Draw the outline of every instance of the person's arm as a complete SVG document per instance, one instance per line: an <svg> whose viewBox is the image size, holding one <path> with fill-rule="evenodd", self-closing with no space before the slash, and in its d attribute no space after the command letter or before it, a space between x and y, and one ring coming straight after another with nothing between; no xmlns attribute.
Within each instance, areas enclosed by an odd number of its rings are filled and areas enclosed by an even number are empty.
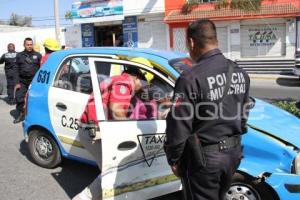
<svg viewBox="0 0 300 200"><path fill-rule="evenodd" d="M0 59L0 64L3 64L5 61L5 54L3 54Z"/></svg>
<svg viewBox="0 0 300 200"><path fill-rule="evenodd" d="M248 74L245 73L246 77L245 76L246 82L246 90L243 103L242 107L241 118L241 124L242 134L246 133L247 131L247 122L249 114L250 109L249 106L249 102L250 98L249 95L250 83L250 79L248 75Z"/></svg>
<svg viewBox="0 0 300 200"><path fill-rule="evenodd" d="M174 174L176 174L173 169L177 168L177 165L183 153L186 141L193 131L193 124L195 113L196 99L193 99L191 94L198 94L196 90L194 89L193 85L189 79L184 77L180 77L177 81L175 86L174 97L174 102L169 113L167 117L167 126L166 131L167 139L165 145L165 150L168 162L172 167Z"/></svg>
<svg viewBox="0 0 300 200"><path fill-rule="evenodd" d="M15 85L16 83L15 88L15 90L20 88L20 83L19 85L20 80L19 73L19 67L20 57L18 53L16 57L16 62L13 67L14 75Z"/></svg>
<svg viewBox="0 0 300 200"><path fill-rule="evenodd" d="M123 103L117 102L112 102L110 103L109 104L109 108L112 114L113 118L114 119L119 120L123 120L127 119L127 110L125 110L123 105L121 104Z"/></svg>
<svg viewBox="0 0 300 200"><path fill-rule="evenodd" d="M119 120L123 120L128 118L127 114L128 112L128 106L130 105L131 95L132 92L129 86L125 84L114 84L116 85L112 85L112 89L111 89L109 98L108 107L113 119Z"/></svg>

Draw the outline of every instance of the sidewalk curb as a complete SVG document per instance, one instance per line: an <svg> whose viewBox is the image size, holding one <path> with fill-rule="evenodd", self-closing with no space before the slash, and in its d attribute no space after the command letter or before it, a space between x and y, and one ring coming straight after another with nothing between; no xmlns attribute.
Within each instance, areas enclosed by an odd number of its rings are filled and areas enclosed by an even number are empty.
<svg viewBox="0 0 300 200"><path fill-rule="evenodd" d="M299 77L291 75L290 76L288 75L282 75L266 74L249 74L250 79L259 80L276 80L280 78L285 79L290 79L299 80Z"/></svg>

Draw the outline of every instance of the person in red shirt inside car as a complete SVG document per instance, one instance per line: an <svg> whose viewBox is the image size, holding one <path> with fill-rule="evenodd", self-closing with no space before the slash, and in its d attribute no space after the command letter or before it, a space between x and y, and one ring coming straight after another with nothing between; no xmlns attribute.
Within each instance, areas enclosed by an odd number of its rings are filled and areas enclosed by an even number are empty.
<svg viewBox="0 0 300 200"><path fill-rule="evenodd" d="M100 83L100 89L102 98L102 102L106 115L106 119L117 119L115 120L129 119L131 114L130 109L131 101L132 97L144 87L148 85L143 72L138 69L134 68L128 68L120 75L111 77L110 79L105 80ZM95 100L93 93L92 92L89 99L85 109L82 115L80 120L81 124L81 128L79 130L79 136L80 142L89 153L94 157L101 172L102 163L101 140L91 134L91 127L98 127L98 122L96 113ZM102 199L101 182L101 175L99 175L93 182L80 193L73 198L73 200L92 199Z"/></svg>

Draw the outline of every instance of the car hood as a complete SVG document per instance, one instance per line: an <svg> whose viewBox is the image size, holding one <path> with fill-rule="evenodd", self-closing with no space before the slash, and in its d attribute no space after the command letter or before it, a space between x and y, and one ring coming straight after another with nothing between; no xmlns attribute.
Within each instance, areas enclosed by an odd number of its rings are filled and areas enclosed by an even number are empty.
<svg viewBox="0 0 300 200"><path fill-rule="evenodd" d="M251 110L249 115L248 124L252 128L260 130L261 132L265 132L275 137L288 143L292 144L298 148L300 148L300 119L286 111L283 110L273 105L258 99L255 99L256 101L255 107Z"/></svg>

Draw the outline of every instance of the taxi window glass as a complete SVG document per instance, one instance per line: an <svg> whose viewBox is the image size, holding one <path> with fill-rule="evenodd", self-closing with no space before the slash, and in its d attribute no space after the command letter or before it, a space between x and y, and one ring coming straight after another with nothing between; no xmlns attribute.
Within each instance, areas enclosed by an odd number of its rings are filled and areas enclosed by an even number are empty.
<svg viewBox="0 0 300 200"><path fill-rule="evenodd" d="M158 76L144 70L142 70L135 66L95 61L95 64L102 97L103 107L107 120L150 120L165 119L169 110L173 93L173 88L166 82ZM126 71L128 73L133 71L137 73L138 83L135 83L130 79L122 77ZM119 111L123 113L123 117L120 118L114 114ZM119 110L114 110L114 106L110 106L112 101L114 105L116 104ZM135 90L135 84L140 84L140 88ZM128 83L123 83L125 79Z"/></svg>
<svg viewBox="0 0 300 200"><path fill-rule="evenodd" d="M58 87L64 89L82 93L89 94L92 92L92 84L89 66L89 62L88 57L76 57L68 59L67 59L61 66L55 81L55 87Z"/></svg>

